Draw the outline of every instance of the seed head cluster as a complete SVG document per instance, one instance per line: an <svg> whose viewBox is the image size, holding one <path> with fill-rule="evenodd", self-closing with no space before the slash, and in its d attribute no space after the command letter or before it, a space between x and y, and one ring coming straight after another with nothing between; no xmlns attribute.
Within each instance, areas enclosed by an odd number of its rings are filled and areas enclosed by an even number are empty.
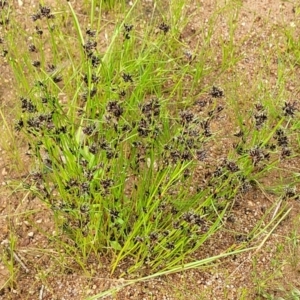
<svg viewBox="0 0 300 300"><path fill-rule="evenodd" d="M43 19L43 18L52 19L55 17L53 16L55 15L51 14L51 9L49 7L43 6L40 3L39 7L39 11L34 14L31 16L33 21L35 21Z"/></svg>

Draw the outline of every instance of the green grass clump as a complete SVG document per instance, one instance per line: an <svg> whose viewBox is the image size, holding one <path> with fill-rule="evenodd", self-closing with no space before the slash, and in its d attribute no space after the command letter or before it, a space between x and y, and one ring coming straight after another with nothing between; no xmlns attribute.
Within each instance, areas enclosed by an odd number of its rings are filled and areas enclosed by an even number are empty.
<svg viewBox="0 0 300 300"><path fill-rule="evenodd" d="M168 270L184 264L192 253L203 245L223 224L225 214L234 204L235 197L256 183L279 162L280 158L291 156L283 141L282 152L275 151L268 142L273 138L284 140L280 127L284 123L285 117L269 121L270 127L261 129L267 120L267 112L258 105L254 114L253 128L245 128L241 122L240 141L228 157L223 158L210 170L199 175L199 169L205 167L206 146L216 141L210 125L222 113L223 107L218 103L223 97L223 91L213 85L213 79L209 87L203 85L200 94L209 94L210 102L200 104L211 109L202 117L195 113L195 96L204 77L210 75L212 68L208 67L212 54L207 48L194 63L192 54L179 50L186 46L178 39L179 5L173 15L171 28L167 21L146 25L141 33L135 29L133 14L138 2L134 3L122 21L118 22L107 41L100 45L96 38L104 25L97 23L92 13L90 26L83 30L85 22L79 20L70 2L58 12L53 14L49 8L41 5L32 18L37 22L29 47L30 52L15 48L11 35L6 37L10 43L10 63L20 84L20 97L21 115L15 126L16 131L22 131L29 145L29 154L34 162L24 187L29 190L51 208L59 233L69 238L68 248L81 253L84 259L95 253L107 254L111 259L111 271L115 271L122 263L127 263L124 272L129 273L145 268L151 271ZM223 54L222 70L232 67L236 62L233 39ZM285 103L285 115L295 115L293 104ZM26 42L27 33L19 31L25 39L19 43L27 48ZM210 36L205 36L202 45L208 45ZM48 54L44 48L52 50ZM194 78L187 82L186 77Z"/></svg>
<svg viewBox="0 0 300 300"><path fill-rule="evenodd" d="M92 30L82 33L77 17L70 4L79 39L79 56L73 59L69 53L71 65L65 69L65 80L59 69L42 61L34 61L31 71L36 80L27 92L26 97L21 97L22 116L15 128L24 132L29 142L30 154L35 158L36 164L30 176L28 188L51 207L58 225L74 242L74 246L80 249L86 258L90 253L99 251L109 254L113 259L112 270L124 259L130 258L128 272L145 265L154 270L166 268L182 263L187 255L199 247L219 226L228 204L225 200L234 197L235 191L223 189L231 180L235 186L239 185L235 175L227 175L228 171L225 166L219 173L220 180L214 179L215 193L210 193L210 188L196 189L192 175L202 148L210 138L209 119L201 123L191 111L183 109L178 112L172 100L163 96L164 79L174 75L172 70L177 63L167 48L173 43L179 43L172 37L167 37L169 25L160 25L162 32L155 42L145 40L138 49L137 37L131 36L132 26L124 23L118 26L108 52L101 55L96 49L96 44ZM59 99L60 92L66 94L64 102ZM52 40L59 38L59 34L50 33ZM58 53L57 42L53 41L54 51ZM214 201L220 195L225 201ZM124 41L120 44L120 30Z"/></svg>

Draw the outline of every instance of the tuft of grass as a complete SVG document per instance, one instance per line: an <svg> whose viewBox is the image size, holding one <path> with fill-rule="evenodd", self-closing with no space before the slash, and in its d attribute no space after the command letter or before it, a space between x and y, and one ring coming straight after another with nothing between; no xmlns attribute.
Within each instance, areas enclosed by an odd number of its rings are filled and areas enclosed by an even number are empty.
<svg viewBox="0 0 300 300"><path fill-rule="evenodd" d="M122 20L114 23L115 29L102 45L97 37L104 31L105 26L95 13L100 9L92 0L88 21L80 18L69 1L56 13L42 4L35 13L31 44L27 45L27 32L13 23L6 37L9 53L9 61L20 89L20 114L14 129L24 136L29 145L28 152L32 159L31 171L21 188L28 190L51 209L57 229L57 243L83 267L91 255L106 255L111 259L111 273L158 276L193 267L239 252L231 249L224 254L193 263L188 263L192 253L204 246L206 241L225 224L225 215L235 204L235 199L255 187L265 190L262 179L273 172L284 169L279 164L293 156L286 138L298 126L294 104L279 98L271 102L272 94L257 103L243 117L237 114L236 123L240 129L234 148L221 157L207 171L206 158L212 144L220 145L218 132L212 132L212 125L222 115L225 91L215 86L215 75L224 73L241 59L234 37L237 26L238 8L229 5L219 10L228 13L229 41L220 49L211 49L210 44L216 25L217 14L212 15L197 47L200 51L199 58L186 51L187 46L177 36L187 22L181 15L184 1L171 2L168 16L163 16L159 22L154 18L141 29L135 14L142 4L137 0L129 7ZM259 249L289 211L281 209L281 200L297 196L286 192L263 218L271 217L264 226L262 221L252 230L248 240L257 240L269 230L259 245ZM198 114L196 98L200 94L208 97L203 114ZM264 98L266 86L259 82L258 92ZM16 47L14 40L17 30L20 36L20 47ZM221 61L221 72L218 65L212 63L215 56ZM60 236L68 237L66 242L59 241ZM110 8L116 1L107 1ZM237 104L234 111L241 110Z"/></svg>
<svg viewBox="0 0 300 300"><path fill-rule="evenodd" d="M68 44L64 50L71 64L64 71L46 63L43 53L40 60L32 62L29 54L23 56L23 62L11 58L11 64L26 91L26 96L20 98L22 115L16 125L16 130L23 130L30 142L30 151L35 160L35 166L26 185L32 193L48 204L61 231L67 234L82 253L84 261L91 253L101 251L113 257L112 272L125 258L131 258L129 272L139 269L145 264L152 269L170 268L183 262L186 256L200 246L219 226L228 205L215 206L212 212L202 214L212 200L212 195L204 198L208 190L191 193L188 188L191 184L191 174L195 166L196 149L201 148L208 138L204 135L197 137L199 129L194 115L189 112L171 113L165 99L158 99L162 96L161 79L169 76L168 68L177 63L177 57L172 58L163 44L168 30L166 24L158 40L142 43L143 52L136 52L134 38L130 38L131 26L123 22L118 26L106 53L102 56L96 48L96 43L91 34L86 32L85 37L70 1L68 5L73 17L80 48L80 57L72 57ZM40 5L41 22L46 18L46 27L49 31L49 43L57 56L52 58L56 62L66 57L58 52L56 44L62 33L53 33L55 23L49 10ZM120 33L125 36L124 49L120 51ZM25 62L29 74L20 74ZM67 103L63 103L58 97L62 94L66 95ZM125 102L122 95L127 93L131 94ZM34 78L34 84L30 86L28 77ZM170 43L176 42L171 35ZM10 49L17 56L16 49ZM36 33L41 36L41 29ZM64 84L60 83L64 76ZM225 184L221 182L219 189Z"/></svg>

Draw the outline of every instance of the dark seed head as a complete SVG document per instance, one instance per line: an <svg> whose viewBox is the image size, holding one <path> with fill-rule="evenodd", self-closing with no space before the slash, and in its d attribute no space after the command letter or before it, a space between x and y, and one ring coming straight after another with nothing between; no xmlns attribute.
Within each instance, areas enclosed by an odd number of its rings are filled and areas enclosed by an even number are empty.
<svg viewBox="0 0 300 300"><path fill-rule="evenodd" d="M200 161L204 161L207 156L207 151L205 150L198 150L196 153L197 159Z"/></svg>
<svg viewBox="0 0 300 300"><path fill-rule="evenodd" d="M172 250L175 248L174 243L175 242L167 242L166 247L167 249Z"/></svg>
<svg viewBox="0 0 300 300"><path fill-rule="evenodd" d="M120 98L121 97L125 97L126 96L126 92L123 90L122 89L119 93Z"/></svg>
<svg viewBox="0 0 300 300"><path fill-rule="evenodd" d="M96 144L92 144L89 148L89 152L93 154L96 154L98 150L98 146Z"/></svg>
<svg viewBox="0 0 300 300"><path fill-rule="evenodd" d="M22 97L20 98L21 102L21 106L22 112L27 112L25 111L32 113L36 112L37 110L35 105L34 105L30 99L27 99Z"/></svg>
<svg viewBox="0 0 300 300"><path fill-rule="evenodd" d="M54 83L58 83L62 81L62 76L60 75L54 75L52 78L52 79Z"/></svg>
<svg viewBox="0 0 300 300"><path fill-rule="evenodd" d="M256 102L255 107L257 111L262 111L264 108L262 104L261 103L257 103Z"/></svg>
<svg viewBox="0 0 300 300"><path fill-rule="evenodd" d="M101 180L100 182L103 188L106 189L110 188L113 184L115 182L111 179L103 179L105 180Z"/></svg>
<svg viewBox="0 0 300 300"><path fill-rule="evenodd" d="M260 129L267 119L267 114L263 111L262 111L258 112L258 113L254 115L255 121L255 125L257 129Z"/></svg>
<svg viewBox="0 0 300 300"><path fill-rule="evenodd" d="M158 233L154 232L152 232L149 234L149 238L152 242L157 240L159 236L158 237Z"/></svg>
<svg viewBox="0 0 300 300"><path fill-rule="evenodd" d="M285 191L284 199L285 198L291 198L295 196L296 196L296 191L297 193L296 187L287 187Z"/></svg>
<svg viewBox="0 0 300 300"><path fill-rule="evenodd" d="M99 80L99 76L95 75L97 74L92 74L91 78L91 82L93 83L97 83ZM86 84L88 84L89 79L87 74L85 74L83 79Z"/></svg>
<svg viewBox="0 0 300 300"><path fill-rule="evenodd" d="M182 125L187 124L192 122L194 118L194 114L192 112L186 111L184 111L180 113L181 121L181 123L184 124Z"/></svg>
<svg viewBox="0 0 300 300"><path fill-rule="evenodd" d="M231 161L227 161L226 163L226 167L227 167L229 171L234 172L240 171L239 170L239 168L236 163Z"/></svg>
<svg viewBox="0 0 300 300"><path fill-rule="evenodd" d="M285 116L289 116L293 117L296 111L298 110L296 106L296 102L285 102L284 104L283 111Z"/></svg>
<svg viewBox="0 0 300 300"><path fill-rule="evenodd" d="M18 120L14 127L15 131L19 132L24 126L24 122L21 118L20 120Z"/></svg>
<svg viewBox="0 0 300 300"><path fill-rule="evenodd" d="M166 34L170 29L170 26L169 26L165 23L164 22L160 24L158 28Z"/></svg>
<svg viewBox="0 0 300 300"><path fill-rule="evenodd" d="M142 105L141 110L144 115L149 119L150 119L155 116L158 116L160 113L160 105L158 101L158 99L152 99L146 103Z"/></svg>
<svg viewBox="0 0 300 300"><path fill-rule="evenodd" d="M0 0L0 8L2 9L9 4L8 3L6 0L2 0L1 2Z"/></svg>
<svg viewBox="0 0 300 300"><path fill-rule="evenodd" d="M288 145L288 138L285 134L283 130L284 129L279 128L278 130L277 128L274 138L277 140L278 146L283 147L287 147Z"/></svg>
<svg viewBox="0 0 300 300"><path fill-rule="evenodd" d="M250 149L249 153L252 160L254 166L255 166L261 161L265 160L269 160L270 156L270 154L265 152L257 146L251 149Z"/></svg>
<svg viewBox="0 0 300 300"><path fill-rule="evenodd" d="M36 26L35 30L36 28L36 33L41 36L43 34L43 30L37 26Z"/></svg>
<svg viewBox="0 0 300 300"><path fill-rule="evenodd" d="M222 90L215 86L213 86L211 91L210 94L213 98L220 98L224 96L224 94Z"/></svg>
<svg viewBox="0 0 300 300"><path fill-rule="evenodd" d="M35 45L31 44L28 46L29 51L32 52L37 52L37 49Z"/></svg>
<svg viewBox="0 0 300 300"><path fill-rule="evenodd" d="M41 62L39 61L34 61L33 60L32 65L37 68L41 66Z"/></svg>
<svg viewBox="0 0 300 300"><path fill-rule="evenodd" d="M136 236L135 239L136 242L143 242L144 240L145 239L139 236Z"/></svg>
<svg viewBox="0 0 300 300"><path fill-rule="evenodd" d="M98 67L101 61L101 58L95 55L93 55L89 56L89 57L93 67L96 67L94 68Z"/></svg>
<svg viewBox="0 0 300 300"><path fill-rule="evenodd" d="M87 135L92 135L92 134L96 128L97 127L93 124L92 124L90 125L89 125L84 128L83 129L83 133Z"/></svg>
<svg viewBox="0 0 300 300"><path fill-rule="evenodd" d="M95 37L96 33L96 30L93 30L89 28L86 30L86 34L90 36L91 37Z"/></svg>
<svg viewBox="0 0 300 300"><path fill-rule="evenodd" d="M52 64L48 64L47 71L48 72L50 73L55 71L56 70L56 66Z"/></svg>
<svg viewBox="0 0 300 300"><path fill-rule="evenodd" d="M40 11L40 13L42 17L51 18L51 9L49 7L43 6L41 4L39 5Z"/></svg>
<svg viewBox="0 0 300 300"><path fill-rule="evenodd" d="M7 18L0 20L0 24L1 26L4 25L8 25L9 23L9 19Z"/></svg>
<svg viewBox="0 0 300 300"><path fill-rule="evenodd" d="M83 46L84 49L87 54L91 53L92 51L96 49L97 43L98 42L94 41L88 40Z"/></svg>
<svg viewBox="0 0 300 300"><path fill-rule="evenodd" d="M132 76L131 75L127 73L123 73L122 76L122 77L125 83L126 82L133 82Z"/></svg>
<svg viewBox="0 0 300 300"><path fill-rule="evenodd" d="M6 57L8 53L8 50L7 49L3 49L1 55L2 57Z"/></svg>
<svg viewBox="0 0 300 300"><path fill-rule="evenodd" d="M33 14L31 17L34 22L42 18L42 15L39 13L35 13L37 14Z"/></svg>
<svg viewBox="0 0 300 300"><path fill-rule="evenodd" d="M239 137L243 137L244 135L244 133L241 129L240 131L234 134L234 136Z"/></svg>
<svg viewBox="0 0 300 300"><path fill-rule="evenodd" d="M139 136L143 137L147 137L149 135L150 131L148 122L144 119L140 119L142 120L140 121L137 129Z"/></svg>
<svg viewBox="0 0 300 300"><path fill-rule="evenodd" d="M112 114L117 118L118 118L122 115L123 111L123 109L117 101L110 101L107 106L107 111Z"/></svg>
<svg viewBox="0 0 300 300"><path fill-rule="evenodd" d="M281 158L283 159L287 157L291 156L291 150L287 147L283 147L281 153Z"/></svg>
<svg viewBox="0 0 300 300"><path fill-rule="evenodd" d="M129 33L133 28L133 25L125 24L124 25L124 30Z"/></svg>
<svg viewBox="0 0 300 300"><path fill-rule="evenodd" d="M117 218L118 218L118 217L120 213L120 212L115 209L111 209L110 212L111 217L113 221Z"/></svg>

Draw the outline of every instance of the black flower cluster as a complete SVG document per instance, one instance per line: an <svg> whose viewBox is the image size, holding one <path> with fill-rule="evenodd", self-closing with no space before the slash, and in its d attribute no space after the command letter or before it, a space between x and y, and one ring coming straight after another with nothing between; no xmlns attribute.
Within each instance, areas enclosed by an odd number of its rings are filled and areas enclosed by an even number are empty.
<svg viewBox="0 0 300 300"><path fill-rule="evenodd" d="M2 9L6 7L7 5L8 7L8 2L6 0L2 0L1 2L0 0L0 9Z"/></svg>
<svg viewBox="0 0 300 300"><path fill-rule="evenodd" d="M23 97L20 98L21 102L21 106L22 112L27 112L32 113L37 112L37 108L36 107L32 102L30 99L27 99Z"/></svg>
<svg viewBox="0 0 300 300"><path fill-rule="evenodd" d="M244 136L244 132L241 130L238 131L238 132L234 134L234 136L239 137L243 137Z"/></svg>
<svg viewBox="0 0 300 300"><path fill-rule="evenodd" d="M210 99L200 99L194 102L196 103L193 103L201 109L198 110L202 111L202 109L206 107L210 101L208 100Z"/></svg>
<svg viewBox="0 0 300 300"><path fill-rule="evenodd" d="M141 111L144 116L149 120L154 120L154 118L159 116L160 114L160 104L158 100L158 99L154 98L156 99L152 99L141 106Z"/></svg>
<svg viewBox="0 0 300 300"><path fill-rule="evenodd" d="M18 132L24 127L24 123L23 119L20 119L15 123L14 128L16 132Z"/></svg>
<svg viewBox="0 0 300 300"><path fill-rule="evenodd" d="M123 72L122 77L125 83L126 82L131 82L132 84L133 81L132 76L128 73L124 73Z"/></svg>
<svg viewBox="0 0 300 300"><path fill-rule="evenodd" d="M32 129L36 131L41 131L44 129L49 130L54 128L53 121L52 123L52 118L53 114L51 113L47 114L38 114L37 116L29 118L27 121L27 130L30 131L32 131L29 129Z"/></svg>
<svg viewBox="0 0 300 300"><path fill-rule="evenodd" d="M96 31L91 29L92 28L87 28L86 30L86 34L91 37L95 37L96 35Z"/></svg>
<svg viewBox="0 0 300 300"><path fill-rule="evenodd" d="M87 36L87 40L86 41L82 46L87 58L89 59L93 68L97 68L101 62L101 58L100 57L97 53L97 40L96 42L93 38L95 37L96 33L96 32L91 29L87 29L86 32Z"/></svg>
<svg viewBox="0 0 300 300"><path fill-rule="evenodd" d="M115 209L111 209L109 212L111 217L112 222L113 222L119 217L120 213L119 211Z"/></svg>
<svg viewBox="0 0 300 300"><path fill-rule="evenodd" d="M211 118L213 118L213 117L218 115L224 108L222 105L218 105L216 108L208 112L208 116Z"/></svg>
<svg viewBox="0 0 300 300"><path fill-rule="evenodd" d="M263 106L260 104L256 104L255 107L256 107L256 111L254 115L255 123L255 127L258 129L260 129L266 121L268 119L266 111L264 111Z"/></svg>
<svg viewBox="0 0 300 300"><path fill-rule="evenodd" d="M145 119L141 119L138 124L138 126L137 130L140 137L148 137L151 131L150 126L151 126L147 120Z"/></svg>
<svg viewBox="0 0 300 300"><path fill-rule="evenodd" d="M133 25L128 24L124 24L124 34L123 32L125 39L130 39L130 32L132 31L133 27Z"/></svg>
<svg viewBox="0 0 300 300"><path fill-rule="evenodd" d="M281 152L281 159L284 159L291 156L292 154L291 149L290 149L287 147L282 147Z"/></svg>
<svg viewBox="0 0 300 300"><path fill-rule="evenodd" d="M41 62L37 60L36 60L32 62L32 65L37 68L41 66Z"/></svg>
<svg viewBox="0 0 300 300"><path fill-rule="evenodd" d="M52 19L55 17L53 16L55 15L51 14L51 9L49 7L43 6L40 3L39 7L39 11L36 13L32 15L32 20L35 21L36 21L43 18Z"/></svg>
<svg viewBox="0 0 300 300"><path fill-rule="evenodd" d="M254 166L257 166L259 162L266 160L269 160L270 156L270 154L266 152L262 149L257 146L249 150L249 154L251 159Z"/></svg>
<svg viewBox="0 0 300 300"><path fill-rule="evenodd" d="M287 147L288 145L288 138L283 129L277 129L275 133L275 137L274 135L275 140L277 140L277 143L279 147Z"/></svg>
<svg viewBox="0 0 300 300"><path fill-rule="evenodd" d="M86 54L90 57L93 53L93 52L96 48L97 46L97 42L92 40L88 40L83 46L83 48Z"/></svg>
<svg viewBox="0 0 300 300"><path fill-rule="evenodd" d="M120 117L123 113L123 109L120 104L116 101L110 101L107 106L107 111L111 114L118 119L120 118Z"/></svg>
<svg viewBox="0 0 300 300"><path fill-rule="evenodd" d="M211 119L209 118L201 122L201 127L203 128L204 132L204 136L206 137L210 137L212 134L210 128L210 121Z"/></svg>
<svg viewBox="0 0 300 300"><path fill-rule="evenodd" d="M277 129L275 133L274 138L277 142L277 144L280 148L281 146L281 158L283 159L287 157L291 156L291 151L289 147L289 142L288 138L283 129L279 128L280 129Z"/></svg>
<svg viewBox="0 0 300 300"><path fill-rule="evenodd" d="M94 74L92 74L90 79L91 83L98 83L100 79L98 75L97 77L97 75L93 73ZM85 74L83 79L86 84L88 84L89 80L89 78L87 74Z"/></svg>
<svg viewBox="0 0 300 300"><path fill-rule="evenodd" d="M5 16L9 14L3 13L5 14L1 14L0 25L1 26L5 25L9 25L9 18ZM0 2L0 11L9 8L9 6L8 1L4 0L3 0L1 1Z"/></svg>
<svg viewBox="0 0 300 300"><path fill-rule="evenodd" d="M34 44L30 44L28 47L29 51L32 52L38 52L36 46Z"/></svg>
<svg viewBox="0 0 300 300"><path fill-rule="evenodd" d="M184 125L191 123L194 119L194 114L192 112L186 111L182 111L180 114L181 119L181 123Z"/></svg>
<svg viewBox="0 0 300 300"><path fill-rule="evenodd" d="M284 116L288 116L292 117L294 116L296 111L298 110L297 105L297 103L295 102L285 102L283 108L282 107L284 115Z"/></svg>
<svg viewBox="0 0 300 300"><path fill-rule="evenodd" d="M7 25L9 24L9 19L8 18L0 20L0 26Z"/></svg>
<svg viewBox="0 0 300 300"><path fill-rule="evenodd" d="M237 164L233 161L225 160L225 163L224 164L229 171L234 173L239 171L240 170Z"/></svg>
<svg viewBox="0 0 300 300"><path fill-rule="evenodd" d="M153 98L151 100L147 101L139 106L140 112L141 110L141 115L139 120L137 123L137 131L139 136L144 138L148 137L153 140L156 140L159 135L161 132L161 126L162 126L160 118L160 104L158 100L159 99ZM133 126L134 128L134 123Z"/></svg>
<svg viewBox="0 0 300 300"><path fill-rule="evenodd" d="M242 194L244 194L250 191L253 187L254 183L248 180L243 176L241 176L240 179L241 184L239 189Z"/></svg>
<svg viewBox="0 0 300 300"><path fill-rule="evenodd" d="M44 35L43 34L43 30L38 26L36 26L35 29L36 34L40 36Z"/></svg>
<svg viewBox="0 0 300 300"><path fill-rule="evenodd" d="M186 222L192 225L195 224L199 226L203 225L204 221L199 214L197 214L193 212L187 212L183 214L182 219Z"/></svg>
<svg viewBox="0 0 300 300"><path fill-rule="evenodd" d="M287 187L284 192L283 198L284 200L288 199L293 198L296 200L299 200L300 198L298 191L297 193L297 188L295 187Z"/></svg>
<svg viewBox="0 0 300 300"><path fill-rule="evenodd" d="M93 134L94 133L96 129L96 125L94 124L90 124L88 125L85 127L84 127L82 131L83 131L83 133L89 136Z"/></svg>
<svg viewBox="0 0 300 300"><path fill-rule="evenodd" d="M210 90L210 95L214 98L220 98L224 96L224 92L219 88L215 86L213 86L211 92Z"/></svg>
<svg viewBox="0 0 300 300"><path fill-rule="evenodd" d="M170 29L170 26L163 22L159 25L159 27L158 28L162 31L164 32L165 35Z"/></svg>

